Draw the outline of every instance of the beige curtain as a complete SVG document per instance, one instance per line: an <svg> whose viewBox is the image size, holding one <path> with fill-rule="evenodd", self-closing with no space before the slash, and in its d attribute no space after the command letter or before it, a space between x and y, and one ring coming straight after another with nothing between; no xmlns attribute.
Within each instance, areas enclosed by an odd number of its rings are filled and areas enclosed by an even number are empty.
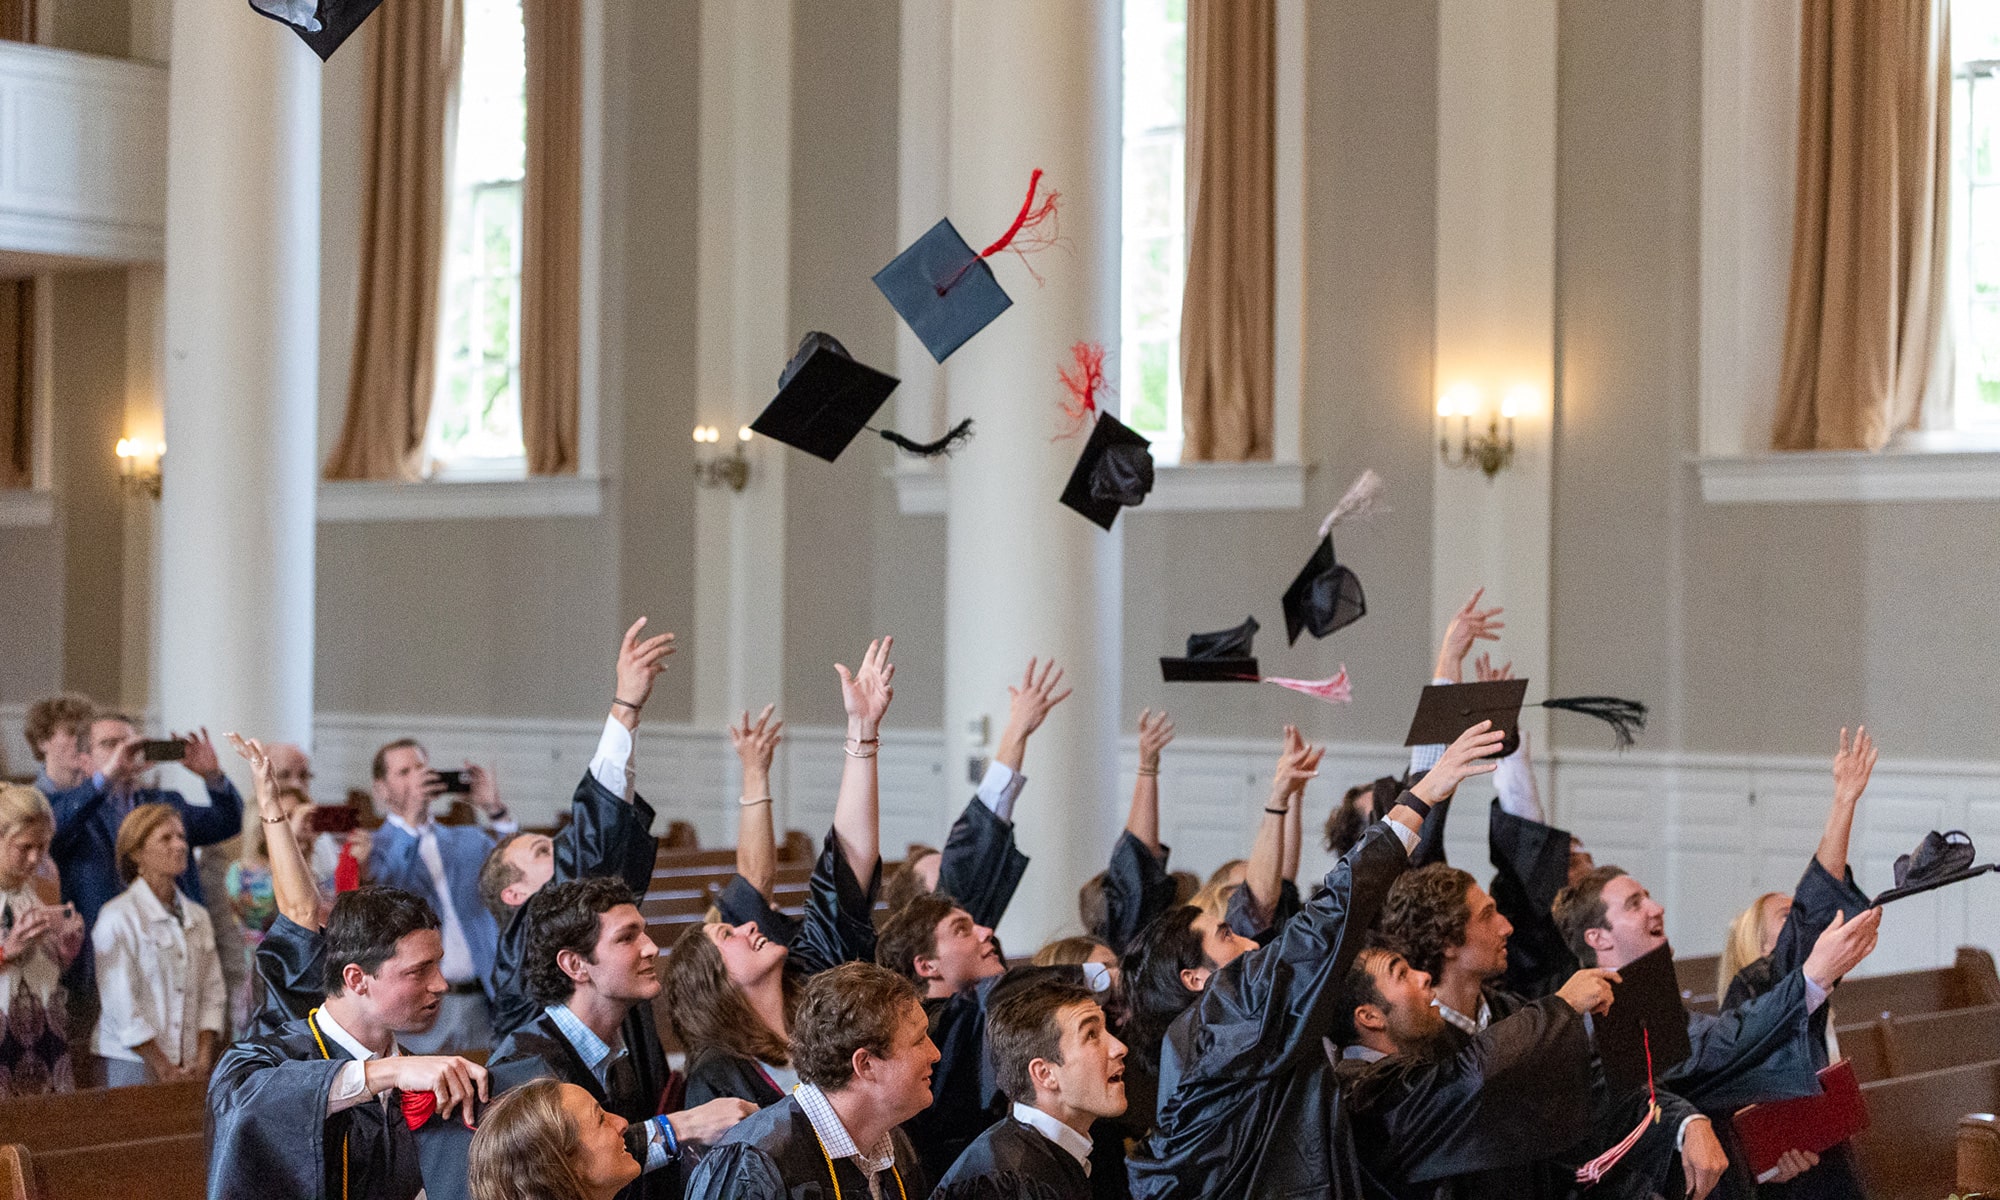
<svg viewBox="0 0 2000 1200"><path fill-rule="evenodd" d="M522 427L529 473L537 475L574 474L578 467L578 323L581 198L581 111L582 43L581 8L574 0L526 0L526 169L524 181L519 376Z"/></svg>
<svg viewBox="0 0 2000 1200"><path fill-rule="evenodd" d="M24 279L0 282L0 489L28 488L32 485L32 393L34 335L33 304L34 280Z"/></svg>
<svg viewBox="0 0 2000 1200"><path fill-rule="evenodd" d="M1914 429L1944 326L1949 172L1950 61L1944 0L1805 0L1793 258L1785 346L1773 447L1780 450L1880 449L1898 432Z"/></svg>
<svg viewBox="0 0 2000 1200"><path fill-rule="evenodd" d="M34 42L36 0L0 0L0 40Z"/></svg>
<svg viewBox="0 0 2000 1200"><path fill-rule="evenodd" d="M1270 459L1272 452L1274 286L1275 0L1187 0L1187 205L1188 261L1180 330L1185 461L1241 461Z"/></svg>
<svg viewBox="0 0 2000 1200"><path fill-rule="evenodd" d="M364 191L356 329L347 410L340 439L324 470L328 479L416 479L422 471L420 456L434 385L442 258L447 212L448 124L460 58L461 14L457 0L398 0L380 7L368 22L370 60L363 167Z"/></svg>

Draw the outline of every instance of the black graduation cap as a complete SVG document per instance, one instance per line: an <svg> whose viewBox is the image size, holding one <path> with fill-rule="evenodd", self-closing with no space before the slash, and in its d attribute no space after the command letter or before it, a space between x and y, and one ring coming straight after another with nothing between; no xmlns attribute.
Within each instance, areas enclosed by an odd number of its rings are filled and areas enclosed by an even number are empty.
<svg viewBox="0 0 2000 1200"><path fill-rule="evenodd" d="M301 39L324 61L328 60L352 33L379 7L383 0L249 0L253 10L292 27Z"/></svg>
<svg viewBox="0 0 2000 1200"><path fill-rule="evenodd" d="M835 461L895 389L900 380L855 361L836 338L816 330L807 334L779 377L779 392L750 426L755 431L831 462Z"/></svg>
<svg viewBox="0 0 2000 1200"><path fill-rule="evenodd" d="M1518 721L1528 682L1525 678L1425 686L1404 745L1448 744L1480 721L1489 720L1506 735L1498 754L1503 757L1513 753L1520 743ZM1612 726L1619 750L1633 744L1633 730L1644 728L1647 712L1644 703L1608 696L1580 696L1547 699L1533 704L1537 707L1566 710L1594 717Z"/></svg>
<svg viewBox="0 0 2000 1200"><path fill-rule="evenodd" d="M939 364L1013 304L998 282L989 264L965 242L948 218L941 220L872 277L878 288Z"/></svg>
<svg viewBox="0 0 2000 1200"><path fill-rule="evenodd" d="M1330 534L1322 538L1315 552L1284 594L1283 603L1289 644L1294 644L1302 631L1310 631L1315 638L1323 638L1359 619L1367 612L1361 583L1353 571L1337 562Z"/></svg>
<svg viewBox="0 0 2000 1200"><path fill-rule="evenodd" d="M1621 1089L1642 1088L1691 1056L1692 1046L1670 946L1664 945L1617 970L1621 981L1613 985L1613 1000L1607 1012L1594 1018L1596 1048L1614 1095Z"/></svg>
<svg viewBox="0 0 2000 1200"><path fill-rule="evenodd" d="M1914 852L1899 856L1894 865L1895 886L1875 897L1872 903L1876 906L1960 882L2000 869L2000 862L1973 866L1975 851L1970 837L1961 830L1948 833L1933 831L1926 835Z"/></svg>
<svg viewBox="0 0 2000 1200"><path fill-rule="evenodd" d="M1154 486L1155 476L1149 441L1106 412L1101 412L1060 499L1063 503L1106 530L1111 529L1121 507L1138 506Z"/></svg>
<svg viewBox="0 0 2000 1200"><path fill-rule="evenodd" d="M1253 615L1239 626L1225 630L1188 635L1185 658L1161 657L1160 664L1165 682L1259 682L1261 678L1258 662L1252 652L1252 641L1260 627Z"/></svg>

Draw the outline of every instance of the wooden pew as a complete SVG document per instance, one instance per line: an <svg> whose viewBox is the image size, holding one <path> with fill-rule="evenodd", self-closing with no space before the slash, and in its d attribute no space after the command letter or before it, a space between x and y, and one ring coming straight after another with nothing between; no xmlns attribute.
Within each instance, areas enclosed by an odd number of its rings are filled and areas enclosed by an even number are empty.
<svg viewBox="0 0 2000 1200"><path fill-rule="evenodd" d="M1957 1144L1957 1187L1960 1194L2000 1193L2000 1119L1992 1113L1974 1113L1962 1117L1959 1122Z"/></svg>
<svg viewBox="0 0 2000 1200"><path fill-rule="evenodd" d="M1953 1191L1956 1181L1956 1147L1960 1119L1967 1113L2000 1111L2000 1060L1876 1081L1861 1088L1870 1113L1870 1127L1855 1139L1854 1147L1868 1195L1874 1200L1939 1200Z"/></svg>
<svg viewBox="0 0 2000 1200"><path fill-rule="evenodd" d="M204 1135L198 1133L107 1143L47 1152L33 1152L14 1146L27 1186L21 1200L98 1200L105 1197L144 1197L148 1200L202 1200L206 1192L207 1155ZM0 1164L0 1182L5 1180L6 1168Z"/></svg>
<svg viewBox="0 0 2000 1200"><path fill-rule="evenodd" d="M0 1145L0 1200L35 1200L36 1195L32 1165L27 1151L19 1145Z"/></svg>
<svg viewBox="0 0 2000 1200"><path fill-rule="evenodd" d="M1858 1081L1865 1082L2000 1058L2000 1005L1983 1005L1898 1017L1889 1017L1836 1028L1835 1033L1842 1055L1853 1062Z"/></svg>
<svg viewBox="0 0 2000 1200"><path fill-rule="evenodd" d="M34 1155L98 1145L108 1140L134 1141L188 1135L201 1136L204 1131L206 1084L200 1080L114 1089L96 1089L52 1095L10 1099L0 1103L0 1127L8 1142L18 1144Z"/></svg>
<svg viewBox="0 0 2000 1200"><path fill-rule="evenodd" d="M1719 954L1674 959L1674 967L1684 1005L1691 1011L1713 1014L1718 1011L1720 999L1715 992Z"/></svg>
<svg viewBox="0 0 2000 1200"><path fill-rule="evenodd" d="M1905 1016L2000 1003L2000 977L1991 954L1981 948L1960 947L1951 967L1848 979L1834 991L1831 1002L1842 1023L1857 1023L1886 1015Z"/></svg>
<svg viewBox="0 0 2000 1200"><path fill-rule="evenodd" d="M1840 1027L1835 1031L1840 1056L1849 1062L1859 1083L1865 1084L1899 1075L1897 1057L1892 1045L1892 1023L1886 1019L1857 1025Z"/></svg>

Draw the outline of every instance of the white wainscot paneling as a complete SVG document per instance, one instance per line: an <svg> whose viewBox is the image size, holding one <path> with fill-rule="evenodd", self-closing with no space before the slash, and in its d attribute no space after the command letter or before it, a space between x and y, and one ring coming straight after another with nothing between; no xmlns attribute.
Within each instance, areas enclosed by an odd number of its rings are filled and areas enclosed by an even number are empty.
<svg viewBox="0 0 2000 1200"><path fill-rule="evenodd" d="M8 42L0 43L0 251L100 262L157 262L163 254L166 165L166 69L158 65Z"/></svg>

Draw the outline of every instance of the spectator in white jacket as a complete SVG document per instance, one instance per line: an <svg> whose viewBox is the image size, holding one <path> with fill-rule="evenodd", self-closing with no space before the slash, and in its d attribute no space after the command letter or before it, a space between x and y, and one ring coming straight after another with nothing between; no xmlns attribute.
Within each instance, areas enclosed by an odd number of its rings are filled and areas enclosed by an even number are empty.
<svg viewBox="0 0 2000 1200"><path fill-rule="evenodd" d="M120 824L115 851L119 875L130 886L103 907L92 933L102 1008L95 1036L95 1051L106 1060L109 1087L206 1078L219 1052L226 1019L227 993L209 913L176 888L176 879L186 868L190 849L180 817L170 805L140 805Z"/></svg>

